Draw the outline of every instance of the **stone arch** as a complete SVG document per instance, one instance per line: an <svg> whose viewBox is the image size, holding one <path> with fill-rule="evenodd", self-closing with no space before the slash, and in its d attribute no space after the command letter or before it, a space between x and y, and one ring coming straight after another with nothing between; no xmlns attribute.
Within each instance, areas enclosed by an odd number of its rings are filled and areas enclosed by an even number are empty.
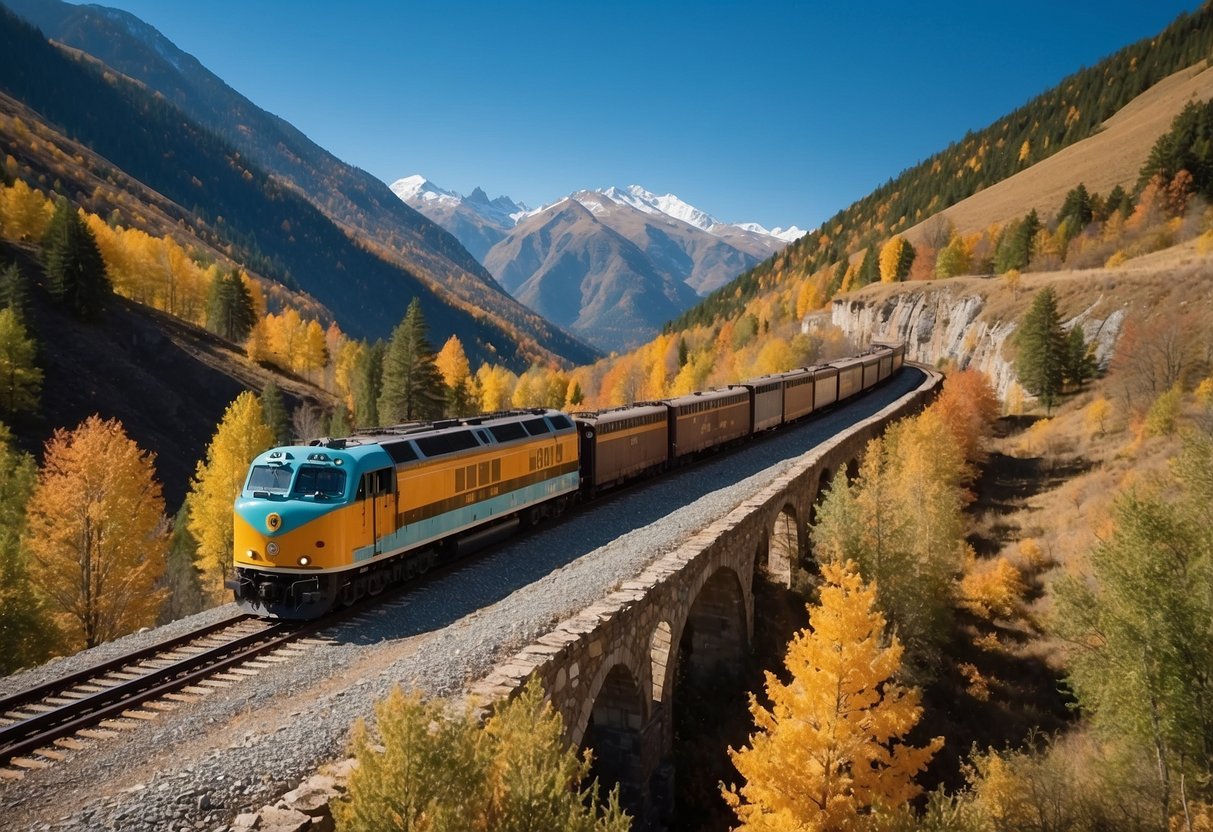
<svg viewBox="0 0 1213 832"><path fill-rule="evenodd" d="M669 622L662 620L655 627L649 639L649 654L651 665L651 699L655 707L664 701L667 676L667 670L671 661L672 631Z"/></svg>
<svg viewBox="0 0 1213 832"><path fill-rule="evenodd" d="M643 817L647 801L642 749L645 718L645 704L637 679L626 664L614 664L606 673L596 694L580 739L580 748L593 748L593 763L590 777L599 779L604 794L619 784L621 804L634 817Z"/></svg>
<svg viewBox="0 0 1213 832"><path fill-rule="evenodd" d="M797 510L792 504L786 504L777 515L767 537L768 543L763 571L771 582L785 587L791 585L793 569L800 561L800 554L802 550L801 531Z"/></svg>
<svg viewBox="0 0 1213 832"><path fill-rule="evenodd" d="M748 648L748 632L745 602L739 577L733 569L721 566L701 587L688 613L679 641L679 661L684 667L686 676L708 676L722 666L728 672L737 672Z"/></svg>
<svg viewBox="0 0 1213 832"><path fill-rule="evenodd" d="M858 457L853 457L847 461L845 470L848 482L853 483L858 479L860 469L860 465Z"/></svg>

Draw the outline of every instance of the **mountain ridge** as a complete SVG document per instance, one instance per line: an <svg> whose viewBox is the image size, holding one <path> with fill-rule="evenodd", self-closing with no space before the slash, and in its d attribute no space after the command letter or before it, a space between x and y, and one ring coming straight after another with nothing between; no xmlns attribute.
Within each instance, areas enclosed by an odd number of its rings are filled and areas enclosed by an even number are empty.
<svg viewBox="0 0 1213 832"><path fill-rule="evenodd" d="M580 190L532 210L504 196L490 200L480 187L466 197L442 188L420 174L397 179L390 187L396 195L456 235L484 264L503 287L531 308L605 350L625 349L654 334L668 315L677 315L695 302L695 296L708 292L786 246L786 241L756 224L727 224L671 194L657 195L638 185ZM591 216L566 223L564 233L582 237L578 243L566 238L558 247L562 267L553 268L551 240L538 239L528 244L516 243L518 236L548 228L547 218L574 203L585 208ZM636 297L660 298L662 302L639 305L634 325L621 325L613 303ZM557 274L576 283L581 292L554 292L550 284ZM607 249L622 259L610 264L600 256ZM693 291L689 294L673 286L681 281ZM587 271L579 273L570 265L580 261ZM533 276L539 277L526 291L521 288ZM780 232L795 235L799 228Z"/></svg>
<svg viewBox="0 0 1213 832"><path fill-rule="evenodd" d="M554 327L512 299L451 234L403 203L380 180L335 158L286 121L259 108L146 23L125 12L100 6L73 6L53 0L3 0L18 15L37 24L56 41L83 52L182 109L187 117L234 146L249 163L262 168L277 184L307 202L356 245L375 258L404 271L442 301L426 310L437 314L443 305L485 332L478 354L522 366L537 360L577 363L592 359L596 351ZM373 334L384 337L402 316L409 297L381 296L377 314L385 316Z"/></svg>

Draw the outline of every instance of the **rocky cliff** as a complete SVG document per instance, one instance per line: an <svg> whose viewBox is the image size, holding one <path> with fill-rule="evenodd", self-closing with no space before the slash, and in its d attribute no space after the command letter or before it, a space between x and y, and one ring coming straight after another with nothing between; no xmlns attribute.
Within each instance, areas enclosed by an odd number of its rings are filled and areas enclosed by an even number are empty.
<svg viewBox="0 0 1213 832"><path fill-rule="evenodd" d="M925 365L980 369L990 378L1003 402L1022 394L1013 363L1014 349L1010 341L1037 288L1049 282L1047 276L1024 278L1024 286L1014 290L998 279L962 278L945 281L873 287L833 302L829 319L855 344L865 345L874 339L906 342L908 359ZM1079 294L1059 292L1065 328L1080 325L1089 344L1093 342L1098 365L1106 369L1125 319L1126 309L1117 299L1099 291L1098 280L1086 285L1090 291ZM818 317L818 322L806 321L806 328L825 321Z"/></svg>

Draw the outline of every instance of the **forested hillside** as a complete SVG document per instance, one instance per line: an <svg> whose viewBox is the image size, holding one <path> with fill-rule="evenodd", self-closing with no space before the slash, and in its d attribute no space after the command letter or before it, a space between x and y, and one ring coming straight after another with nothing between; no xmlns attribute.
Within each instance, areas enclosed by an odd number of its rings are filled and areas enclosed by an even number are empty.
<svg viewBox="0 0 1213 832"><path fill-rule="evenodd" d="M1096 132L1102 123L1135 97L1170 74L1210 57L1213 46L1213 7L1207 5L1195 13L1182 15L1158 35L1126 47L1093 66L1076 72L1051 89L983 129L972 133L904 172L825 221L822 226L721 289L666 327L668 333L736 318L750 300L772 285L841 265L843 272L852 260L877 254L873 251L884 242L947 207L1046 158ZM827 299L841 289L842 273L829 287Z"/></svg>
<svg viewBox="0 0 1213 832"><path fill-rule="evenodd" d="M517 343L519 334L456 305L405 269L389 263L355 242L304 198L274 180L227 143L190 121L171 103L83 58L72 59L6 12L0 15L0 33L9 47L0 54L0 82L6 91L126 172L187 210L194 229L248 267L317 298L348 331L368 337L384 337L402 317L410 298L417 297L436 328L461 335L475 356L525 366L532 359L552 355L535 342ZM72 195L92 211L108 216L112 209L103 193ZM593 354L566 337L564 347L570 359L583 360Z"/></svg>

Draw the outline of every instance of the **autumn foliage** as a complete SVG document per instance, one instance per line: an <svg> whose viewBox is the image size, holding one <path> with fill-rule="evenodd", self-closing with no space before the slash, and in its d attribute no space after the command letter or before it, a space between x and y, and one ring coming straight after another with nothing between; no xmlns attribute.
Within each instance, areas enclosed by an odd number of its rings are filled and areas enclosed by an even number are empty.
<svg viewBox="0 0 1213 832"><path fill-rule="evenodd" d="M273 438L267 425L257 396L246 390L228 407L207 450L205 460L198 463L189 498L189 529L198 542L199 564L208 580L212 592L217 594L231 562L234 543L233 514L234 501L243 487L252 459L273 444Z"/></svg>
<svg viewBox="0 0 1213 832"><path fill-rule="evenodd" d="M913 781L944 742L939 737L918 748L902 741L922 714L917 688L904 688L895 681L901 665L902 647L896 637L886 637L884 616L876 608L876 588L862 580L854 563L831 563L824 566L819 605L810 609L809 627L794 636L784 661L791 681L784 683L774 673L766 672L767 709L751 694L749 707L758 731L750 737L750 746L729 753L746 784L721 789L740 821L737 830L764 831L879 829L891 821L922 790Z"/></svg>
<svg viewBox="0 0 1213 832"><path fill-rule="evenodd" d="M30 578L47 600L63 632L77 646L90 647L153 623L164 595L155 585L164 569L168 541L160 486L154 477L153 457L130 440L119 422L92 416L74 430L57 429L46 447L45 458L28 506L24 544L31 555Z"/></svg>

